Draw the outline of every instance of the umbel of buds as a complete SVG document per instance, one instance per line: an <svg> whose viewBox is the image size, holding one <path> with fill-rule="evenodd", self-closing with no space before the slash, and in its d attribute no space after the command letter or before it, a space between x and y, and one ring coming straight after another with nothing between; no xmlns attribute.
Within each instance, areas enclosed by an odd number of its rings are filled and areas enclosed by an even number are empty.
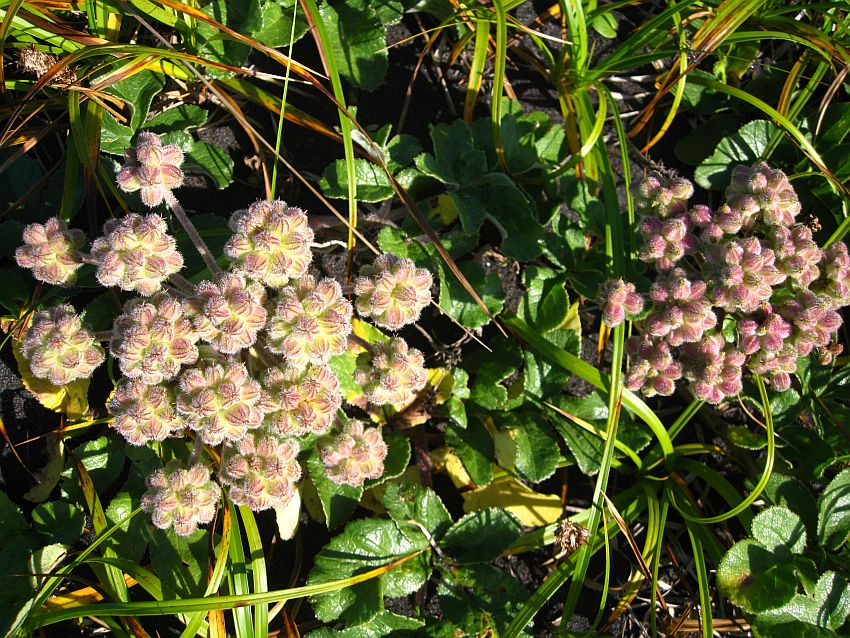
<svg viewBox="0 0 850 638"><path fill-rule="evenodd" d="M155 471L148 479L149 491L141 498L142 509L152 515L152 522L159 529L173 528L176 535L187 536L193 533L199 524L209 523L214 518L217 504L221 494L219 486L211 480L209 471L202 464L195 464L187 470L171 465L161 470Z"/></svg>
<svg viewBox="0 0 850 638"><path fill-rule="evenodd" d="M367 351L358 356L354 377L355 381L361 385L369 402L375 405L389 405L395 407L403 407L411 403L427 382L427 374L424 368L424 356L419 350L412 348L401 338L394 338L387 341L380 341L372 345L371 352Z"/></svg>
<svg viewBox="0 0 850 638"><path fill-rule="evenodd" d="M248 283L241 274L221 273L214 282L204 281L197 285L195 297L187 301L188 308L194 318L194 326L198 335L220 352L226 354L234 354L254 344L259 331L265 326L267 315L264 305L266 292L262 285L255 283Z"/></svg>
<svg viewBox="0 0 850 638"><path fill-rule="evenodd" d="M292 366L274 368L268 371L263 380L263 385L266 390L269 402L266 420L275 431L288 436L301 436L307 434L323 434L329 429L342 402L342 398L339 381L328 366L321 365L309 365L302 369Z"/></svg>
<svg viewBox="0 0 850 638"><path fill-rule="evenodd" d="M64 385L76 379L90 377L93 372L105 359L104 349L96 342L93 334L84 326L81 319L70 305L64 304L36 314L21 344L21 352L28 362L34 376L46 380L55 385Z"/></svg>
<svg viewBox="0 0 850 638"><path fill-rule="evenodd" d="M23 232L24 245L18 248L15 255L18 265L32 270L36 279L54 285L70 285L75 282L77 271L83 264L79 250L85 244L85 236L83 232L75 229L68 229L65 223L56 216L47 220L44 225L36 223L28 225Z"/></svg>
<svg viewBox="0 0 850 638"><path fill-rule="evenodd" d="M170 435L183 429L185 425L183 421L177 414L174 407L175 399L173 390L163 385L148 385L139 379L123 379L118 385L107 405L110 413L115 416L112 425L130 444L138 446L153 441L162 441Z"/></svg>
<svg viewBox="0 0 850 638"><path fill-rule="evenodd" d="M255 512L285 505L293 496L302 471L297 459L299 445L295 439L283 437L261 429L250 433L235 445L235 449L227 451L223 460L221 476L224 482L231 485L230 496L233 502L238 505L246 505Z"/></svg>
<svg viewBox="0 0 850 638"><path fill-rule="evenodd" d="M378 257L372 265L364 266L354 284L357 310L361 316L371 318L374 323L381 327L394 331L417 320L422 310L431 300L432 277L426 269L416 267L411 259L402 259L392 254L383 254Z"/></svg>
<svg viewBox="0 0 850 638"><path fill-rule="evenodd" d="M126 192L140 191L142 201L146 206L153 207L159 205L170 195L172 190L182 185L184 177L181 167L184 160L184 154L178 146L172 144L163 145L159 136L151 132L143 132L138 135L137 145L125 150L125 164L118 173L117 182L120 188Z"/></svg>
<svg viewBox="0 0 850 638"><path fill-rule="evenodd" d="M686 207L694 188L682 178L670 181L654 173L637 187L636 199L645 244L640 253L641 259L653 264L659 273L649 290L647 316L636 323L643 333L626 342L632 364L625 378L628 389L669 396L680 378L688 379L695 396L714 405L741 392L744 371L765 376L777 390L788 390L798 359L819 348L822 361L829 362L842 347L833 340L842 320L837 310L850 302L850 259L846 245L839 242L822 251L813 240L811 229L794 222L801 206L785 174L762 163L736 168L724 202L715 212L703 205ZM603 320L611 327L639 314L643 304L633 285L616 280L600 289L604 300Z"/></svg>
<svg viewBox="0 0 850 638"><path fill-rule="evenodd" d="M281 200L269 201L257 201L248 210L235 212L230 219L230 228L235 232L224 246L224 252L232 260L233 268L247 277L271 288L277 289L305 274L312 259L311 245L315 236L309 225L307 216L301 209L289 206Z"/></svg>
<svg viewBox="0 0 850 638"><path fill-rule="evenodd" d="M385 458L388 452L388 448L377 428L365 428L361 421L351 420L346 423L338 434L321 440L317 445L320 456L325 467L328 478L338 483L359 487L368 479L378 478L383 474Z"/></svg>
<svg viewBox="0 0 850 638"><path fill-rule="evenodd" d="M97 262L97 279L105 287L116 286L127 291L135 291L144 296L149 296L157 292L167 277L179 271L183 265L183 258L177 250L175 240L168 234L165 220L154 214L143 216L131 213L122 218L108 221L104 226L105 236L94 240L91 250L92 256Z"/></svg>

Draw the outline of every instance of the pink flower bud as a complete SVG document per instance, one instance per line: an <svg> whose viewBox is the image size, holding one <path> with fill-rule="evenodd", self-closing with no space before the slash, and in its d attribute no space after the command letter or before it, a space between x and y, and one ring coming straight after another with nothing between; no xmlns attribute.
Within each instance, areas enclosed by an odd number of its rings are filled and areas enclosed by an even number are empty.
<svg viewBox="0 0 850 638"><path fill-rule="evenodd" d="M364 266L354 283L357 311L361 316L371 318L374 323L390 330L397 330L406 325L417 321L422 310L431 300L432 276L426 269L416 267L411 259L401 259L392 254L379 255L371 266Z"/></svg>
<svg viewBox="0 0 850 638"><path fill-rule="evenodd" d="M297 481L301 478L302 470L297 458L299 446L295 439L287 438L262 430L257 430L250 433L233 447L226 447L222 460L221 480L231 486L230 497L236 505L245 505L254 511L260 511L275 507L284 506L294 496Z"/></svg>
<svg viewBox="0 0 850 638"><path fill-rule="evenodd" d="M175 145L162 145L159 136L151 132L141 132L138 138L137 145L125 151L125 164L118 173L117 180L118 186L126 192L140 191L142 201L146 206L153 207L159 205L172 190L181 186L184 178L181 166L184 160L183 152Z"/></svg>
<svg viewBox="0 0 850 638"><path fill-rule="evenodd" d="M408 348L407 342L400 338L393 339L373 344L371 352L364 352L358 356L354 379L361 386L369 402L374 405L388 405L398 408L405 407L414 401L419 391L425 387L427 380L427 374L424 367L424 356L418 349Z"/></svg>
<svg viewBox="0 0 850 638"><path fill-rule="evenodd" d="M196 530L198 525L211 522L215 516L216 507L221 495L221 490L210 478L209 472L203 465L197 464L186 470L172 463L164 469L155 471L148 479L149 490L142 498L142 509L152 515L152 522L158 529L167 529L172 527L177 535L188 536Z"/></svg>
<svg viewBox="0 0 850 638"><path fill-rule="evenodd" d="M64 222L57 217L51 217L43 225L36 223L28 225L23 232L24 245L17 249L15 257L19 266L31 269L36 279L54 285L71 285L75 282L77 271L83 264L79 250L85 242L85 236L81 231L74 229L69 230Z"/></svg>
<svg viewBox="0 0 850 638"><path fill-rule="evenodd" d="M327 477L332 481L357 487L361 486L366 479L375 479L380 477L384 470L384 461L388 452L388 448L377 428L365 428L361 421L351 420L342 427L340 433L331 437L326 437L317 443L318 452L325 467Z"/></svg>

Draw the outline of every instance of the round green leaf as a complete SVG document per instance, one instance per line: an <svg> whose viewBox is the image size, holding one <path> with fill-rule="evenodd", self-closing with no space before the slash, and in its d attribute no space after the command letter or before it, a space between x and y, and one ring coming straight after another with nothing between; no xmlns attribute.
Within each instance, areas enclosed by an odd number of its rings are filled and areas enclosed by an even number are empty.
<svg viewBox="0 0 850 638"><path fill-rule="evenodd" d="M803 553L806 543L806 531L802 521L798 515L783 506L774 506L763 511L754 518L752 524L752 531L753 537L771 552L789 552L795 554Z"/></svg>
<svg viewBox="0 0 850 638"><path fill-rule="evenodd" d="M796 581L793 565L790 561L777 560L777 556L752 539L748 539L735 544L721 561L717 571L717 584L722 593L734 603L749 612L758 613L766 610L780 607L792 599L796 591Z"/></svg>

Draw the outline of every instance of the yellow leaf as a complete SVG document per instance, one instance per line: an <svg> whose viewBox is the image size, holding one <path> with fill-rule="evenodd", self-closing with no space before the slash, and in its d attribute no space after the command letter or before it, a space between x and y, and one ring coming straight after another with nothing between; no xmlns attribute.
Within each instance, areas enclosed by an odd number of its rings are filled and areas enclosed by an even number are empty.
<svg viewBox="0 0 850 638"><path fill-rule="evenodd" d="M458 216L458 211L457 206L453 198L447 193L445 193L437 197L437 202L435 207L431 212L432 219L436 213L443 225L447 225L454 221Z"/></svg>
<svg viewBox="0 0 850 638"><path fill-rule="evenodd" d="M432 403L435 405L443 404L451 397L454 386L454 379L450 371L444 368L427 368L427 387L434 389Z"/></svg>
<svg viewBox="0 0 850 638"><path fill-rule="evenodd" d="M444 471L452 481L456 488L466 487L472 484L472 480L464 467L460 458L447 447L443 447L433 451L431 455L433 466L436 471Z"/></svg>
<svg viewBox="0 0 850 638"><path fill-rule="evenodd" d="M524 525L537 527L555 522L562 516L561 498L556 495L548 495L539 493L532 490L519 480L511 478L492 483L480 489L468 491L462 494L464 501L464 512L471 512L494 507L506 509L516 516Z"/></svg>
<svg viewBox="0 0 850 638"><path fill-rule="evenodd" d="M577 301L571 305L565 318L561 325L557 328L561 329L572 330L580 336L582 335L582 327L578 311L579 307L579 302Z"/></svg>
<svg viewBox="0 0 850 638"><path fill-rule="evenodd" d="M369 343L375 343L379 341L388 341L390 338L373 325L359 319L354 318L352 321L352 334ZM362 348L358 348L358 352L363 350Z"/></svg>
<svg viewBox="0 0 850 638"><path fill-rule="evenodd" d="M311 518L317 522L324 524L326 519L319 495L312 480L303 480L300 487L301 497L303 504Z"/></svg>
<svg viewBox="0 0 850 638"><path fill-rule="evenodd" d="M294 492L293 496L287 504L281 507L274 508L280 537L281 540L289 540L293 538L298 528L301 509L301 487L299 486Z"/></svg>
<svg viewBox="0 0 850 638"><path fill-rule="evenodd" d="M12 350L18 365L19 372L24 385L45 408L58 412L63 413L71 420L83 418L89 411L87 396L90 379L78 379L63 386L56 386L43 379L39 379L33 375L28 363L21 353L19 342L13 341Z"/></svg>

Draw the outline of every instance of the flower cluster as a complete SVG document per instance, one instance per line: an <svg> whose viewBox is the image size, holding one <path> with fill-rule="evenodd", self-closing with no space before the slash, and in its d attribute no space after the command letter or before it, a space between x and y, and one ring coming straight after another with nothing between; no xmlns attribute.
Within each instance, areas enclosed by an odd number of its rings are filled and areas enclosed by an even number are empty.
<svg viewBox="0 0 850 638"><path fill-rule="evenodd" d="M83 264L79 250L85 244L85 235L81 230L69 229L61 219L55 217L47 220L44 225L37 223L30 224L24 229L23 236L24 245L18 248L15 255L18 265L32 270L36 279L54 285L70 285L75 282L77 271Z"/></svg>
<svg viewBox="0 0 850 638"><path fill-rule="evenodd" d="M214 479L228 488L232 501L257 511L286 505L295 494L302 476L301 453L319 454L330 480L354 486L381 475L388 450L379 430L357 421L340 424L343 395L335 357L354 350L352 302L344 296L353 291L359 314L393 331L417 320L431 299L432 275L409 260L383 254L363 269L352 290L344 291L339 282L310 273L314 235L305 212L280 201L258 201L230 218L232 234L223 247L230 264L222 272L171 191L182 183L182 151L151 133L142 132L135 147L127 150L117 182L124 191L139 191L146 206L167 203L213 272L197 285L178 275L184 262L162 216L131 213L106 223L103 236L94 240L88 256L82 250L85 237L56 218L27 227L16 259L42 280L53 285L70 285L82 263L95 264L99 283L141 295L127 300L109 335L104 336L123 376L107 403L114 429L134 446L186 435L196 440L186 469L173 465L152 474L143 504L156 526L185 536L213 518L222 491L199 459L206 448L211 459L221 459ZM105 359L104 350L69 305L38 312L20 348L35 375L60 385L91 374ZM398 337L376 343L354 363L354 383L359 383L368 403L352 398L372 412L386 404L399 408L410 404L427 383L423 354ZM835 268L844 268L840 255L835 256ZM623 301L630 308L634 294Z"/></svg>
<svg viewBox="0 0 850 638"><path fill-rule="evenodd" d="M366 428L361 421L351 420L343 426L338 434L320 441L319 452L328 477L338 483L350 485L356 487L363 485L364 480L378 478L383 474L384 462L388 452L388 448L377 428Z"/></svg>
<svg viewBox="0 0 850 638"><path fill-rule="evenodd" d="M221 491L218 485L212 481L208 470L202 464L195 464L187 470L172 465L161 470L155 471L148 479L149 490L142 498L141 503L143 510L151 514L153 523L157 528L166 529L173 527L176 534L186 536L194 532L199 524L209 523L214 518Z"/></svg>
<svg viewBox="0 0 850 638"><path fill-rule="evenodd" d="M358 356L354 377L356 382L361 385L369 402L376 405L389 405L395 407L403 407L411 403L416 397L418 392L424 388L427 381L427 374L424 367L424 356L419 350L409 347L403 339L397 337L390 340L373 344L370 351L365 352Z"/></svg>
<svg viewBox="0 0 850 638"><path fill-rule="evenodd" d="M83 324L81 319L70 305L64 304L36 314L27 333L20 346L21 352L28 362L33 375L46 380L55 385L65 385L76 379L90 377L93 372L105 359L104 350L96 341L94 336Z"/></svg>
<svg viewBox="0 0 850 638"><path fill-rule="evenodd" d="M184 154L178 146L172 144L163 145L159 136L150 132L143 132L138 135L137 146L125 150L125 164L118 173L117 182L120 188L126 192L140 191L142 201L146 206L153 207L160 204L171 195L172 190L182 185L184 177L181 167L184 160Z"/></svg>
<svg viewBox="0 0 850 638"><path fill-rule="evenodd" d="M626 386L633 390L641 389L645 394L671 395L679 378L687 379L695 396L714 405L741 392L744 371L765 376L777 390L789 389L798 359L818 349L823 361L829 362L842 347L833 340L842 320L837 310L850 303L850 256L846 245L839 242L821 251L815 242L810 228L794 222L802 207L785 174L760 162L753 165L736 167L723 204L714 211L703 205L687 206L694 189L685 179L668 180L654 173L638 186L635 199L642 218L640 228L644 241L640 259L654 265L659 274L649 289L647 315L637 322L643 333L626 342L632 364L626 376ZM641 313L642 302L632 285L621 281L608 283L601 291L605 304L603 319L610 327Z"/></svg>

